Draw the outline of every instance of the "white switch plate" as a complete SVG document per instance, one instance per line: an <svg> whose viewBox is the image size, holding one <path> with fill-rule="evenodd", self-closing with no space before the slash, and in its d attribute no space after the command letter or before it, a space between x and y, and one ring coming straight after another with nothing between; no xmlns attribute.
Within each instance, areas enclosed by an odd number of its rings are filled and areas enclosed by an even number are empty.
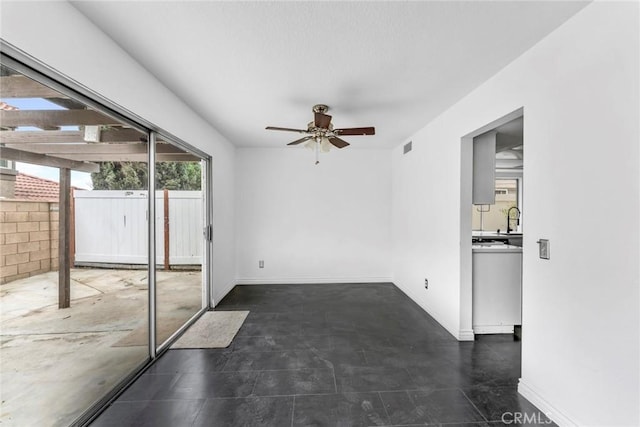
<svg viewBox="0 0 640 427"><path fill-rule="evenodd" d="M539 244L539 258L544 259L550 259L550 243L548 239L540 239L536 242Z"/></svg>

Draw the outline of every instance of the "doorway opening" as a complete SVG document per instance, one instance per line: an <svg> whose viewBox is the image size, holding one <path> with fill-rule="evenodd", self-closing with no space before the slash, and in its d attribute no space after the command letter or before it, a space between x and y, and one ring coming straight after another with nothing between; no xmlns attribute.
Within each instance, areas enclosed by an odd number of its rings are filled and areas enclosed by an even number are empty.
<svg viewBox="0 0 640 427"><path fill-rule="evenodd" d="M460 290L461 302L459 340L472 340L482 334L513 334L515 339L521 339L522 275L522 239L524 227L524 181L523 168L524 144L523 135L524 109L520 108L462 137L461 142L461 254L461 286ZM487 153L483 156L474 155L475 143L490 139L489 149L479 148ZM485 198L476 198L478 183L486 188L482 189ZM479 169L486 175L478 177Z"/></svg>

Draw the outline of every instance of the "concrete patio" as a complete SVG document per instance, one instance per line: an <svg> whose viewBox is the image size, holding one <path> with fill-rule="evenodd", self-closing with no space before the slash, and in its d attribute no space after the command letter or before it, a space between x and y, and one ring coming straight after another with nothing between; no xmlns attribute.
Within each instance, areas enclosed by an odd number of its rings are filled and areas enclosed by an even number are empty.
<svg viewBox="0 0 640 427"><path fill-rule="evenodd" d="M92 404L106 393L147 358L148 291L147 270L71 269L71 308L58 309L58 273L51 272L5 284L0 287L0 423L4 426L44 425L67 426ZM158 343L162 342L200 309L202 302L201 271L157 271L157 297Z"/></svg>

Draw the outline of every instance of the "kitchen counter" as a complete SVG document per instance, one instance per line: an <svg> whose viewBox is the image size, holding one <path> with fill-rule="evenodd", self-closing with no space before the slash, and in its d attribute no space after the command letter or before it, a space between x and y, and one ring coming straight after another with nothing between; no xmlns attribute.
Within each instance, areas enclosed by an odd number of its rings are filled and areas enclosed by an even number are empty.
<svg viewBox="0 0 640 427"><path fill-rule="evenodd" d="M513 245L499 243L489 244L472 244L472 252L475 253L522 253L522 247Z"/></svg>
<svg viewBox="0 0 640 427"><path fill-rule="evenodd" d="M516 232L507 233L492 231L472 231L472 244L475 250L476 246L480 244L490 244L521 247L522 245L523 237L522 233L514 233Z"/></svg>
<svg viewBox="0 0 640 427"><path fill-rule="evenodd" d="M499 233L495 231L472 231L472 237L477 238L475 237L482 238L502 238L517 237L521 237L523 233L519 233L511 232L512 233L501 232Z"/></svg>

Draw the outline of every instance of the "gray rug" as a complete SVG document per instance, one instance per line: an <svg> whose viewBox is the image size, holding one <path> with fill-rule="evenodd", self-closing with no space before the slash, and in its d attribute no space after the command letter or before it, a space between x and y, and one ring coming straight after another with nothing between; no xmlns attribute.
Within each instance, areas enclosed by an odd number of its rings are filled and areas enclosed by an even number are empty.
<svg viewBox="0 0 640 427"><path fill-rule="evenodd" d="M172 349L183 348L224 348L228 347L244 322L250 311L207 311L196 322L187 329L184 333L171 347Z"/></svg>

